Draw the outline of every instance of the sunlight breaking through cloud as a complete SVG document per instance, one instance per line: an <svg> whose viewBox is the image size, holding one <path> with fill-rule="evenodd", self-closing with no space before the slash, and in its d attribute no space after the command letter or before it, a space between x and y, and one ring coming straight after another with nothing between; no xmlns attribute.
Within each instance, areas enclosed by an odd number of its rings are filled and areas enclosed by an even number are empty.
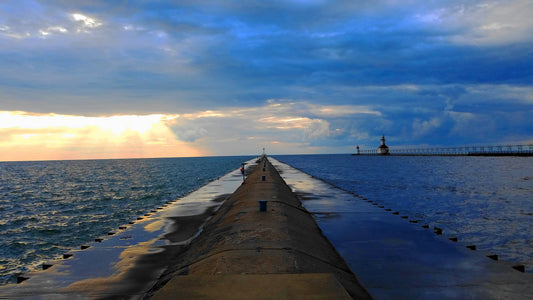
<svg viewBox="0 0 533 300"><path fill-rule="evenodd" d="M102 24L100 21L94 18L89 17L80 13L73 13L71 16L73 20L77 22L82 24L83 27L91 28L95 28L101 26Z"/></svg>
<svg viewBox="0 0 533 300"><path fill-rule="evenodd" d="M230 150L224 149L241 145L244 154L275 141L278 147L305 147L323 138L334 137L345 132L342 128L334 128L327 118L334 116L351 116L359 114L380 115L378 112L365 107L345 105L313 105L303 101L281 101L273 99L258 107L232 107L219 110L208 110L182 114L116 115L90 117L86 116L55 114L41 114L18 111L0 111L0 152L4 160L60 159L83 158L140 157L183 156L208 155L212 153L222 154L231 154Z"/></svg>
<svg viewBox="0 0 533 300"><path fill-rule="evenodd" d="M94 117L52 114L34 114L23 112L13 112L5 111L0 113L0 150L3 160L61 159L155 157L198 156L206 153L187 143L177 140L172 132L166 125L169 120L179 117L175 115L125 115Z"/></svg>

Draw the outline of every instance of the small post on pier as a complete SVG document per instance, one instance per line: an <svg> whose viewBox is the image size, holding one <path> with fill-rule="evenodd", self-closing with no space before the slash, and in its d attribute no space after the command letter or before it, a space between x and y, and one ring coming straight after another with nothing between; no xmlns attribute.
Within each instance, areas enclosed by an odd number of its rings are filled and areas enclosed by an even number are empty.
<svg viewBox="0 0 533 300"><path fill-rule="evenodd" d="M261 212L265 212L267 209L267 200L259 200L259 209Z"/></svg>

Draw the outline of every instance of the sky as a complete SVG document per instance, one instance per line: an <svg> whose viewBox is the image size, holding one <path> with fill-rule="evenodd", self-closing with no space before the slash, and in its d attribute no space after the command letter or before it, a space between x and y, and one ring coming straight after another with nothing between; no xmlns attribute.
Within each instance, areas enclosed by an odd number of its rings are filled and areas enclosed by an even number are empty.
<svg viewBox="0 0 533 300"><path fill-rule="evenodd" d="M151 1L1 0L0 5L0 161L26 160L249 155L261 154L263 148L270 154L353 153L357 144L363 149L375 149L384 134L390 147L489 145L533 142L533 17L533 2L529 0L487 1L336 0L206 1Z"/></svg>

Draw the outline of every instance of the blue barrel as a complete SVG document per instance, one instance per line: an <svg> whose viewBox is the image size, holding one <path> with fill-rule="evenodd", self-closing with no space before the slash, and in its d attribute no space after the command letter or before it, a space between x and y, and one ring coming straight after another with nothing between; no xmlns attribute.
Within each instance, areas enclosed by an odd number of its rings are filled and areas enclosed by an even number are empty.
<svg viewBox="0 0 533 300"><path fill-rule="evenodd" d="M267 200L259 200L259 210L262 211L266 211L267 207Z"/></svg>

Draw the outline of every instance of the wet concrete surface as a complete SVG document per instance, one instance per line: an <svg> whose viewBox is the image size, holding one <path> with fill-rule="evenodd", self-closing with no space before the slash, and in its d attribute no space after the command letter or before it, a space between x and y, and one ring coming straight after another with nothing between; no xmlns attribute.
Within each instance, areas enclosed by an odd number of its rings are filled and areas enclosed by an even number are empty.
<svg viewBox="0 0 533 300"><path fill-rule="evenodd" d="M352 299L331 273L307 273L305 274L254 274L210 275L180 276L167 285L168 289L164 293L156 295L150 299L212 299L223 300L274 299L288 300L301 299Z"/></svg>
<svg viewBox="0 0 533 300"><path fill-rule="evenodd" d="M408 216L397 214L392 210L364 197L337 188L327 183L270 158L273 163L289 186L299 195L305 208L313 214L319 226L366 288L375 299L533 299L533 274L520 272L513 269L509 263L489 259L486 253L471 250L459 240L455 242L450 240L446 233L436 234L437 230L429 224L424 224Z"/></svg>
<svg viewBox="0 0 533 300"><path fill-rule="evenodd" d="M0 299L9 299L33 298L42 299L63 299L122 298L139 298L152 287L168 266L168 261L182 251L189 242L199 234L203 225L242 182L241 172L237 169L185 196L167 203L107 235L85 245L90 247L83 250L78 247L69 252L72 256L67 259L46 262L53 266L48 269L24 274L28 279L19 284L13 284L0 287ZM251 165L255 160L248 161Z"/></svg>
<svg viewBox="0 0 533 300"><path fill-rule="evenodd" d="M300 202L269 162L265 159L261 166L255 170L221 207L205 226L203 232L191 243L189 248L172 262L167 272L149 295L159 299L181 299L187 299L193 295L206 299L293 299L311 297L315 299L331 299L333 294L343 298L351 296L357 299L370 299L370 296L328 240L324 237L312 216L302 207ZM266 201L267 208L261 211L259 201ZM316 280L316 284L309 284L305 278ZM198 280L212 283L190 284ZM262 292L253 289L254 283Z"/></svg>

